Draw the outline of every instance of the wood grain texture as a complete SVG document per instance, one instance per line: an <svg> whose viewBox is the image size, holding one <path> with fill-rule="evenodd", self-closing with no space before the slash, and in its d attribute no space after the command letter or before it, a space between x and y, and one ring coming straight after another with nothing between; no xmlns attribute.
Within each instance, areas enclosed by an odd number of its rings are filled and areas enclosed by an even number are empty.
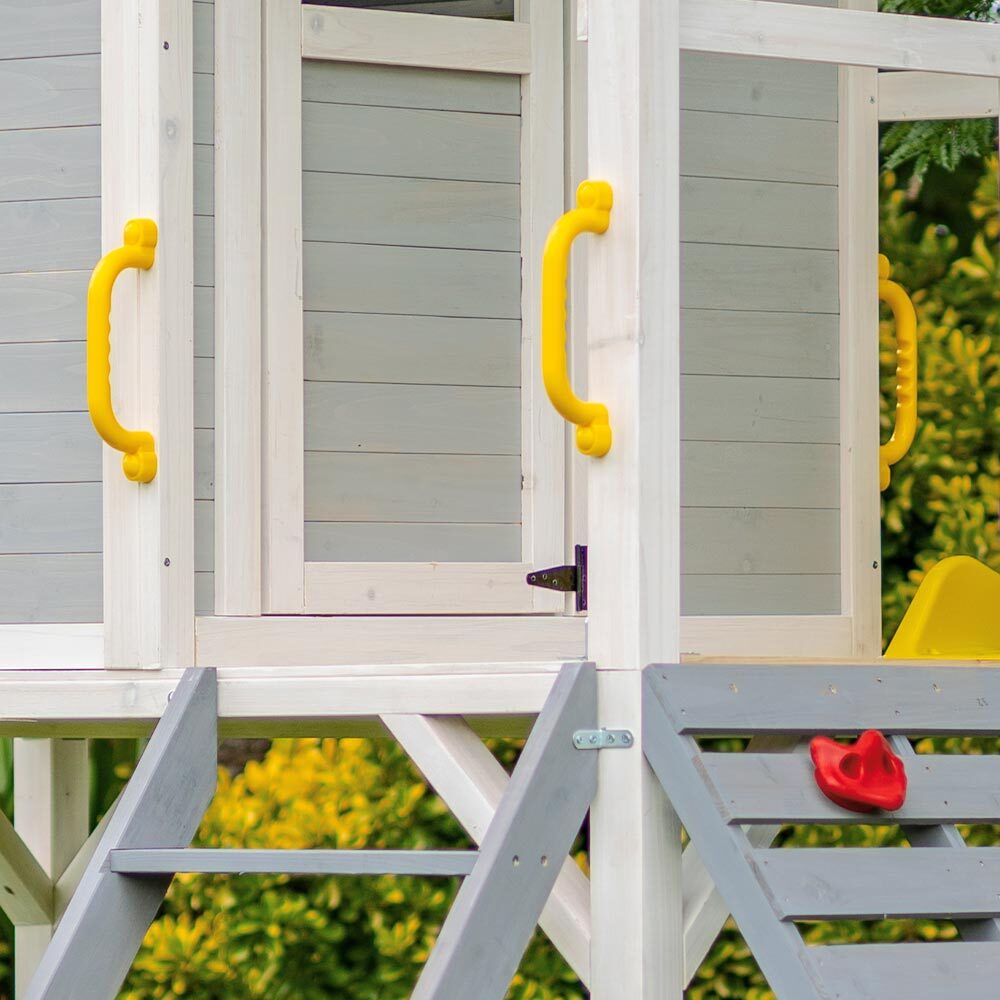
<svg viewBox="0 0 1000 1000"><path fill-rule="evenodd" d="M100 82L99 59L98 55L73 55L48 58L19 59L0 61L0 129L26 129L90 125L97 125L100 121Z"/></svg>
<svg viewBox="0 0 1000 1000"><path fill-rule="evenodd" d="M46 343L11 344L0 345L0 412L24 412L81 411L86 410L86 369L85 346L82 342L50 342Z"/></svg>
<svg viewBox="0 0 1000 1000"><path fill-rule="evenodd" d="M87 270L40 273L0 274L0 313L6 320L0 326L0 342L10 342L74 340L83 341L85 337L85 313L86 291L91 272Z"/></svg>
<svg viewBox="0 0 1000 1000"><path fill-rule="evenodd" d="M98 126L65 128L17 129L0 132L0 201L39 200L59 198L94 198L100 196L100 139Z"/></svg>
<svg viewBox="0 0 1000 1000"><path fill-rule="evenodd" d="M101 550L101 489L99 483L64 484L32 483L33 484L0 485L0 554L54 553L93 553Z"/></svg>
<svg viewBox="0 0 1000 1000"><path fill-rule="evenodd" d="M330 522L308 522L305 528L305 560L320 562L468 562L473 561L496 562L517 562L521 556L521 532L519 524L469 524Z"/></svg>
<svg viewBox="0 0 1000 1000"><path fill-rule="evenodd" d="M101 478L101 446L87 414L83 412L71 413L0 414L0 482L10 483L57 482L99 482Z"/></svg>
<svg viewBox="0 0 1000 1000"><path fill-rule="evenodd" d="M102 620L102 595L101 558L99 554L52 554L0 555L0 623L93 622Z"/></svg>
<svg viewBox="0 0 1000 1000"><path fill-rule="evenodd" d="M0 273L20 273L28 271L57 271L82 270L92 266L101 255L100 230L100 202L98 198L0 203L0 229L5 237L0 249Z"/></svg>
<svg viewBox="0 0 1000 1000"><path fill-rule="evenodd" d="M98 53L100 48L99 5L90 0L57 0L41 4L33 0L4 0L0 5L0 60L23 59L87 53Z"/></svg>
<svg viewBox="0 0 1000 1000"><path fill-rule="evenodd" d="M697 575L684 574L681 607L683 615L837 615L841 607L839 574L819 575L775 574Z"/></svg>

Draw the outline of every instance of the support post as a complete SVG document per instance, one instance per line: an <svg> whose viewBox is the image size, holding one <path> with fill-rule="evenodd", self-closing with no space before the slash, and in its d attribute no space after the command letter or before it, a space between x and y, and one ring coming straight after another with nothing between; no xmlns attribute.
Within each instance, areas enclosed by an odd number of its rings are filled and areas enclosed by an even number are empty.
<svg viewBox="0 0 1000 1000"><path fill-rule="evenodd" d="M601 726L630 728L637 737L633 749L601 753L598 793L591 811L592 997L596 1000L680 1000L684 985L680 827L659 785L644 760L641 733L641 669L651 661L676 662L679 656L680 568L679 106L678 0L594 0L589 6L588 55L589 177L610 181L615 194L608 234L588 242L589 397L608 405L614 438L610 454L589 464L590 656L598 664Z"/></svg>

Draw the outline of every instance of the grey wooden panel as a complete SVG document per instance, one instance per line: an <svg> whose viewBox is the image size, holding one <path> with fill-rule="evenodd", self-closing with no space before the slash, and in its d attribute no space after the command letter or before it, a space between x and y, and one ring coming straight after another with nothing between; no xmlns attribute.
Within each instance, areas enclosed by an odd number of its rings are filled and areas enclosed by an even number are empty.
<svg viewBox="0 0 1000 1000"><path fill-rule="evenodd" d="M810 848L757 850L755 857L757 868L784 919L885 919L922 917L952 920L1000 915L1000 896L996 888L1000 874L1000 850L989 848L948 849L930 848Z"/></svg>
<svg viewBox="0 0 1000 1000"><path fill-rule="evenodd" d="M783 313L703 309L684 309L682 313L682 369L685 374L750 375L781 377L838 378L839 373L839 316L832 314Z"/></svg>
<svg viewBox="0 0 1000 1000"><path fill-rule="evenodd" d="M408 12L507 20L513 20L514 12L514 0L425 0L419 3L412 0L322 0L324 5L387 10L399 12Z"/></svg>
<svg viewBox="0 0 1000 1000"><path fill-rule="evenodd" d="M457 385L519 386L521 378L521 328L517 320L500 320L372 314L307 312L305 316L305 372L308 380Z"/></svg>
<svg viewBox="0 0 1000 1000"><path fill-rule="evenodd" d="M214 360L195 357L194 362L194 425L196 429L210 429L214 427L214 377Z"/></svg>
<svg viewBox="0 0 1000 1000"><path fill-rule="evenodd" d="M85 340L86 292L91 270L87 270L46 273L0 274L0 342L75 340Z"/></svg>
<svg viewBox="0 0 1000 1000"><path fill-rule="evenodd" d="M363 246L348 244L306 243L304 251L304 303L307 310L387 313L391 314L476 317L502 319L520 319L520 280L521 260L519 254L499 252Z"/></svg>
<svg viewBox="0 0 1000 1000"><path fill-rule="evenodd" d="M195 215L214 215L214 146L196 144L194 148L194 207Z"/></svg>
<svg viewBox="0 0 1000 1000"><path fill-rule="evenodd" d="M841 610L841 580L839 575L764 574L704 575L684 574L682 578L681 595L682 614L695 616L702 615L794 615L839 614Z"/></svg>
<svg viewBox="0 0 1000 1000"><path fill-rule="evenodd" d="M683 442L682 447L682 504L687 507L795 507L836 509L839 505L839 449L836 445L815 444L731 443L724 442Z"/></svg>
<svg viewBox="0 0 1000 1000"><path fill-rule="evenodd" d="M682 375L682 438L689 441L837 443L839 439L839 381L831 379L771 378L754 376Z"/></svg>
<svg viewBox="0 0 1000 1000"><path fill-rule="evenodd" d="M195 357L202 358L209 358L214 357L214 292L212 288L194 287L194 345Z"/></svg>
<svg viewBox="0 0 1000 1000"><path fill-rule="evenodd" d="M195 216L193 225L194 231L194 282L197 287L214 287L214 218L210 216Z"/></svg>
<svg viewBox="0 0 1000 1000"><path fill-rule="evenodd" d="M685 110L708 111L838 121L838 68L834 65L708 53L681 52L681 107Z"/></svg>
<svg viewBox="0 0 1000 1000"><path fill-rule="evenodd" d="M214 78L212 74L195 72L193 86L193 136L195 144L202 145L214 145Z"/></svg>
<svg viewBox="0 0 1000 1000"><path fill-rule="evenodd" d="M100 196L100 131L98 126L0 131L0 201L37 200L60 198L96 198Z"/></svg>
<svg viewBox="0 0 1000 1000"><path fill-rule="evenodd" d="M194 548L195 572L212 572L214 563L214 502L210 500L196 500L194 506Z"/></svg>
<svg viewBox="0 0 1000 1000"><path fill-rule="evenodd" d="M214 500L214 432L209 430L196 430L194 432L194 484L196 500Z"/></svg>
<svg viewBox="0 0 1000 1000"><path fill-rule="evenodd" d="M0 62L0 129L26 129L100 124L100 80L99 55L74 55L57 57L8 60Z"/></svg>
<svg viewBox="0 0 1000 1000"><path fill-rule="evenodd" d="M308 102L331 103L496 114L519 115L521 103L520 80L518 76L306 60L303 64L303 99Z"/></svg>
<svg viewBox="0 0 1000 1000"><path fill-rule="evenodd" d="M838 253L830 251L710 244L683 244L681 251L681 306L688 308L755 310L784 312L839 313L839 288Z"/></svg>
<svg viewBox="0 0 1000 1000"><path fill-rule="evenodd" d="M735 508L683 508L682 513L682 572L686 574L840 574L840 513L833 510Z"/></svg>
<svg viewBox="0 0 1000 1000"><path fill-rule="evenodd" d="M517 524L408 524L343 522L308 522L305 529L305 557L307 561L330 562L467 562L474 561L497 562L516 562L521 560L521 526Z"/></svg>
<svg viewBox="0 0 1000 1000"><path fill-rule="evenodd" d="M311 241L516 251L520 249L520 187L512 184L308 172L303 175L303 214L304 240Z"/></svg>
<svg viewBox="0 0 1000 1000"><path fill-rule="evenodd" d="M195 572L195 611L197 615L214 615L214 574L205 572Z"/></svg>
<svg viewBox="0 0 1000 1000"><path fill-rule="evenodd" d="M28 484L0 485L0 553L9 554L44 553L92 553L102 551L101 483L67 484L32 483Z"/></svg>
<svg viewBox="0 0 1000 1000"><path fill-rule="evenodd" d="M196 73L214 74L214 4L199 2L195 1L192 6L193 14L193 66Z"/></svg>
<svg viewBox="0 0 1000 1000"><path fill-rule="evenodd" d="M305 458L305 516L307 521L348 521L518 523L521 518L521 464L520 457L351 454L307 452Z"/></svg>
<svg viewBox="0 0 1000 1000"><path fill-rule="evenodd" d="M102 618L102 593L101 556L97 554L64 554L34 554L0 555L0 623L57 623L100 622Z"/></svg>
<svg viewBox="0 0 1000 1000"><path fill-rule="evenodd" d="M815 781L812 762L805 753L743 753L706 753L700 758L730 822L761 824L796 822L810 824L869 824L878 819L870 814L853 813L837 806L820 791ZM891 816L891 822L903 825L953 823L1000 823L1000 755L945 755L915 754L906 758L908 785L905 804Z"/></svg>
<svg viewBox="0 0 1000 1000"><path fill-rule="evenodd" d="M81 342L47 342L49 343L0 344L0 412L82 411L86 409L86 368L85 345Z"/></svg>
<svg viewBox="0 0 1000 1000"><path fill-rule="evenodd" d="M293 875L377 875L388 874L434 876L465 876L471 873L478 856L477 851L443 850L393 850L255 849L156 849L111 850L110 871L127 874L174 874L178 872L195 872L220 874L281 873Z"/></svg>
<svg viewBox="0 0 1000 1000"><path fill-rule="evenodd" d="M515 116L381 107L366 107L302 102L303 164L304 170L460 180L518 183L520 178L520 120Z"/></svg>
<svg viewBox="0 0 1000 1000"><path fill-rule="evenodd" d="M971 1000L995 1000L1000 973L1000 948L994 943L936 942L823 947L812 950L811 957L831 996L853 1000L885 1000L890 997L911 1000Z"/></svg>
<svg viewBox="0 0 1000 1000"><path fill-rule="evenodd" d="M739 733L778 732L811 736L817 733L856 733L872 728L890 733L988 735L1000 735L1000 669L968 667L963 669L881 666L746 665L732 666L701 665L657 667L653 673L659 697L669 703L671 714L683 720L684 733Z"/></svg>
<svg viewBox="0 0 1000 1000"><path fill-rule="evenodd" d="M0 233L4 234L0 247L0 273L20 273L28 271L59 271L92 268L101 255L100 200L96 198L0 203Z"/></svg>
<svg viewBox="0 0 1000 1000"><path fill-rule="evenodd" d="M305 447L311 451L520 455L520 390L508 388L328 382L305 383Z"/></svg>
<svg viewBox="0 0 1000 1000"><path fill-rule="evenodd" d="M836 186L698 177L684 177L681 182L681 240L689 242L716 243L833 250L838 249L838 195Z"/></svg>
<svg viewBox="0 0 1000 1000"><path fill-rule="evenodd" d="M99 482L101 478L101 445L87 413L57 413L0 414L0 483L59 482Z"/></svg>
<svg viewBox="0 0 1000 1000"><path fill-rule="evenodd" d="M0 60L20 59L100 52L100 4L94 0L0 0Z"/></svg>
<svg viewBox="0 0 1000 1000"><path fill-rule="evenodd" d="M754 180L784 181L814 184L837 184L838 128L835 122L684 110L681 115L681 173L686 176L721 177Z"/></svg>

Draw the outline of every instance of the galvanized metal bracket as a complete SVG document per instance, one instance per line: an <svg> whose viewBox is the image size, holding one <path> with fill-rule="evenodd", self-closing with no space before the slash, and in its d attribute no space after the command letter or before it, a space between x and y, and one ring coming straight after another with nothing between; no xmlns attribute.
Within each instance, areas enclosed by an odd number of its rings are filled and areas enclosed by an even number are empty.
<svg viewBox="0 0 1000 1000"><path fill-rule="evenodd" d="M602 729L581 729L574 732L573 737L574 747L579 750L624 749L630 748L634 743L634 735L629 729Z"/></svg>
<svg viewBox="0 0 1000 1000"><path fill-rule="evenodd" d="M575 564L554 567L533 571L527 575L526 580L528 585L565 593L576 592L576 611L581 612L587 610L587 594L588 572L587 547L583 545L575 545Z"/></svg>

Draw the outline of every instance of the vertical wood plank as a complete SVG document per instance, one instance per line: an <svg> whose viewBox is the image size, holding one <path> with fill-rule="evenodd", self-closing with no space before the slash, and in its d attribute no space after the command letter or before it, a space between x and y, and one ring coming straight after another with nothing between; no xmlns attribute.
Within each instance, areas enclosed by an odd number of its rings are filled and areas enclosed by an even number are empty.
<svg viewBox="0 0 1000 1000"><path fill-rule="evenodd" d="M215 511L215 614L259 616L261 606L261 260L261 0L216 0L215 147L215 324L216 336L215 395L216 496Z"/></svg>
<svg viewBox="0 0 1000 1000"><path fill-rule="evenodd" d="M601 754L599 791L591 812L592 914L592 995L596 1000L681 998L683 982L680 827L643 756L641 733L641 668L652 661L676 662L679 656L680 377L679 322L679 57L677 0L625 0L590 6L588 74L589 174L612 183L615 200L609 232L588 242L589 397L608 405L614 440L609 456L589 463L590 655L599 665L600 725L629 728L638 736L633 749Z"/></svg>

